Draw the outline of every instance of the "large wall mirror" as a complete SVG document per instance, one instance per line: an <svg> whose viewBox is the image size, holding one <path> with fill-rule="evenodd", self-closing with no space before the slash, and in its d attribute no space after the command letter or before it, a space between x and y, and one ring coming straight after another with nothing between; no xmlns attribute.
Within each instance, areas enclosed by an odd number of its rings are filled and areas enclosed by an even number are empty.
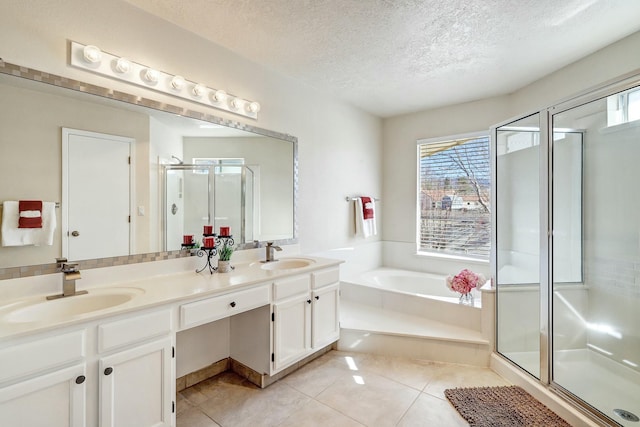
<svg viewBox="0 0 640 427"><path fill-rule="evenodd" d="M57 257L65 256L71 261L117 257L180 250L184 234L202 238L203 226L229 227L239 248L256 247L256 242L273 241L290 244L296 241L297 139L293 137L119 92L84 84L0 61L0 148L0 201L39 200L56 203L54 237L38 246L20 244L20 230L5 231L0 249L0 269L53 263ZM4 222L9 213L0 210Z"/></svg>

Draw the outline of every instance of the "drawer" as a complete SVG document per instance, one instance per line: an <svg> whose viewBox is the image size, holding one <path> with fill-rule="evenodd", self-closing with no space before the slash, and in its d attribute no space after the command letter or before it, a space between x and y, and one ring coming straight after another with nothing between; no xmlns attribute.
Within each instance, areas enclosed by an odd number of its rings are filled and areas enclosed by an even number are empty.
<svg viewBox="0 0 640 427"><path fill-rule="evenodd" d="M306 293L309 291L311 279L309 275L300 276L291 278L280 279L274 282L273 286L274 292L274 300L279 300L302 293Z"/></svg>
<svg viewBox="0 0 640 427"><path fill-rule="evenodd" d="M45 338L36 339L0 350L0 383L13 380L80 360L85 357L85 330L81 330Z"/></svg>
<svg viewBox="0 0 640 427"><path fill-rule="evenodd" d="M270 292L269 285L261 285L261 286L243 291L239 291L191 303L185 304L180 307L180 327L183 329L227 317L265 305L270 304Z"/></svg>
<svg viewBox="0 0 640 427"><path fill-rule="evenodd" d="M167 334L171 332L172 321L171 310L167 309L157 311L99 325L98 330L98 351L101 353L112 349L130 344L154 337Z"/></svg>
<svg viewBox="0 0 640 427"><path fill-rule="evenodd" d="M312 288L315 289L338 282L339 282L339 268L333 268L312 273Z"/></svg>

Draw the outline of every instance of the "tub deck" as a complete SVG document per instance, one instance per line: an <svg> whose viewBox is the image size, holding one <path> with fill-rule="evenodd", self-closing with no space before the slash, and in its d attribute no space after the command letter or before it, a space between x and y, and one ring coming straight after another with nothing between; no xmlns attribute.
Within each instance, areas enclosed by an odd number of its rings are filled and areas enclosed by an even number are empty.
<svg viewBox="0 0 640 427"><path fill-rule="evenodd" d="M489 340L485 339L480 331L449 324L420 316L413 315L354 302L349 300L342 300L340 319L341 328L380 333L384 334L420 338L432 338L442 340L489 345Z"/></svg>
<svg viewBox="0 0 640 427"><path fill-rule="evenodd" d="M375 286L370 286L365 283L341 282L340 321L341 335L337 348L345 351L368 352L391 356L404 356L423 359L488 367L493 346L493 291L482 288L481 297L473 307L465 306L443 299L423 296Z"/></svg>

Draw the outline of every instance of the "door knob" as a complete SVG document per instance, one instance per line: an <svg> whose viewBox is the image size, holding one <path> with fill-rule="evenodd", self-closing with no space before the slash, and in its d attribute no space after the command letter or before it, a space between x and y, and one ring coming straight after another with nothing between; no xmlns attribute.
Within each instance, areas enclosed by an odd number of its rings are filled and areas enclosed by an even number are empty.
<svg viewBox="0 0 640 427"><path fill-rule="evenodd" d="M73 237L77 237L81 234L79 232L74 230L71 234Z"/></svg>

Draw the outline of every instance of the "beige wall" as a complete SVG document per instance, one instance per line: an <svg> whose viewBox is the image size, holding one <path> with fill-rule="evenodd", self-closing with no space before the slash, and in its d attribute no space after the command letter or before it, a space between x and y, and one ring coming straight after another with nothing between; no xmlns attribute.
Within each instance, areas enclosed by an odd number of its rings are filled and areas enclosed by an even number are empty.
<svg viewBox="0 0 640 427"><path fill-rule="evenodd" d="M67 0L62 2L24 1L4 2L0 16L0 51L4 60L37 69L211 113L236 121L298 136L300 175L299 234L302 252L313 252L338 247L361 245L363 240L354 238L351 211L343 199L347 195L366 193L378 196L382 193L381 162L381 120L291 79L286 78L166 22L146 14L130 5L117 0ZM119 82L68 66L68 40L97 45L104 50L215 87L220 87L234 94L259 101L263 107L258 121L242 118Z"/></svg>

